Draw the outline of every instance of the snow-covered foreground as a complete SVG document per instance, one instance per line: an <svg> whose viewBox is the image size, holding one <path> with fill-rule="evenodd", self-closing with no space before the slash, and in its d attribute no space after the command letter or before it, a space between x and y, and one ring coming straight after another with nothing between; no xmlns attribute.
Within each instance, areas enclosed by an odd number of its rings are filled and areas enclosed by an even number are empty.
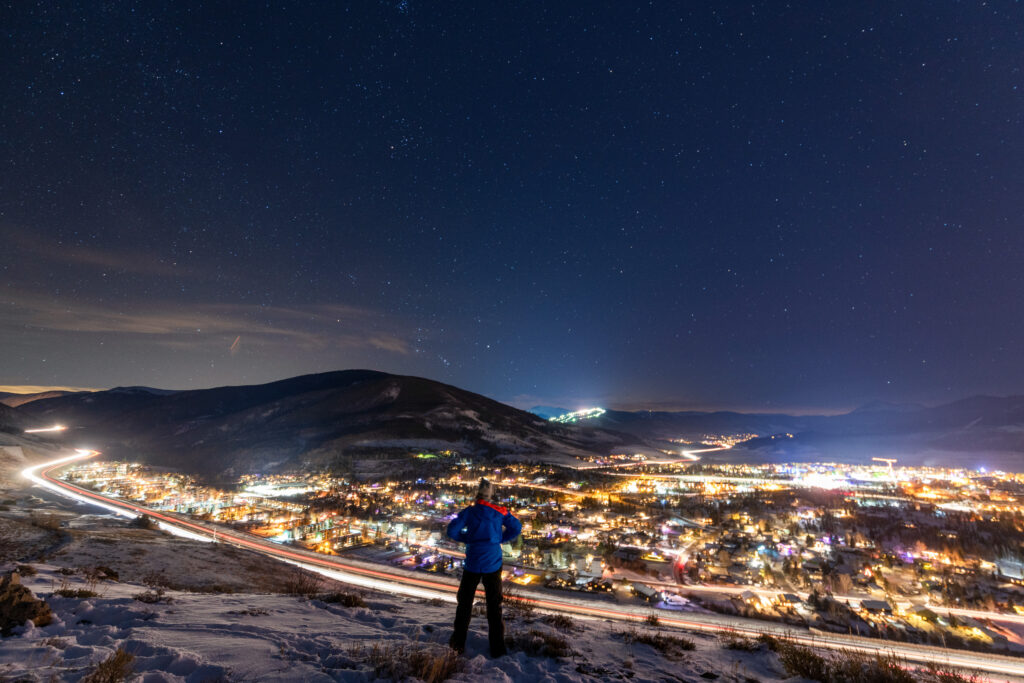
<svg viewBox="0 0 1024 683"><path fill-rule="evenodd" d="M45 627L27 626L0 642L0 680L77 681L119 648L133 655L133 681L287 680L326 681L372 681L401 671L402 661L390 667L381 660L410 658L419 650L443 656L453 613L452 604L365 593L366 606L353 607L290 595L167 592L170 602L147 603L134 598L151 590L140 584L107 581L91 584L79 573L67 576L53 565L35 565L38 575L24 577L22 582L51 605L56 619ZM739 652L722 648L716 639L693 636L697 649L672 660L647 644L629 643L620 624L575 620L573 624L549 624L543 615L509 615L508 632L522 636L531 631L565 637L573 653L559 658L515 650L497 661L488 657L484 616L475 617L466 654L452 680L521 681L592 681L603 680L670 681L674 680L767 681L786 678L771 652ZM59 588L94 589L100 597L78 598L52 595Z"/></svg>

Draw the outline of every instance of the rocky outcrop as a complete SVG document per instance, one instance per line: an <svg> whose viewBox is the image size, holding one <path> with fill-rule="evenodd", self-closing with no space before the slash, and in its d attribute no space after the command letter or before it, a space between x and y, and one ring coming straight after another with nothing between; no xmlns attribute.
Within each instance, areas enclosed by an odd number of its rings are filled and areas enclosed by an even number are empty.
<svg viewBox="0 0 1024 683"><path fill-rule="evenodd" d="M44 626L50 623L53 617L51 609L46 602L36 597L29 588L21 584L20 575L16 572L11 572L0 579L0 635L5 637L11 635L14 628L24 625L26 621L31 621L37 626Z"/></svg>

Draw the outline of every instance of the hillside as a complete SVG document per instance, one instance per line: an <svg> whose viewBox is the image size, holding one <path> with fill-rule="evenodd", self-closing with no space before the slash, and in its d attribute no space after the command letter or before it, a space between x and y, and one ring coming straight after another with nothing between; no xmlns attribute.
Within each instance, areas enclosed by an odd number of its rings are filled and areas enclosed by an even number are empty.
<svg viewBox="0 0 1024 683"><path fill-rule="evenodd" d="M52 446L46 438L41 439L31 434L25 434L25 430L47 426L44 421L20 408L11 407L0 403L0 446L9 445L28 445L39 443L46 449Z"/></svg>
<svg viewBox="0 0 1024 683"><path fill-rule="evenodd" d="M297 377L262 385L228 387L172 393L137 387L70 395L27 403L22 409L43 422L58 421L68 425L76 443L93 442L111 457L122 457L209 474L267 470L302 463L323 464L414 450L452 450L480 457L541 458L566 460L603 451L632 439L609 431L550 424L535 416L465 390L425 379L364 370L350 370Z"/></svg>
<svg viewBox="0 0 1024 683"><path fill-rule="evenodd" d="M790 678L776 655L763 646L752 652L726 648L716 637L655 628L535 615L525 617L505 609L509 654L497 660L487 656L486 621L482 615L474 617L465 657L458 657L446 647L455 606L446 600L386 595L324 581L316 597L252 592L220 593L154 589L154 582L104 581L92 584L78 572L62 573L56 564L69 565L71 556L32 566L38 573L22 581L53 608L53 621L47 626L21 628L0 647L0 669L8 680L80 681L119 649L130 656L131 680L188 681L221 680L318 681L425 680L594 683L611 679L642 682L719 680L734 683L746 681L779 681ZM140 562L150 576L168 576L165 565L149 560L161 543L128 544L135 549L145 549ZM92 597L60 597L54 593L62 588L100 593ZM217 581L217 566L205 566L198 578ZM633 639L646 635L662 638L659 648ZM239 560L224 552L222 571ZM279 575L286 581L294 572L281 566ZM357 603L350 607L337 601L350 596Z"/></svg>

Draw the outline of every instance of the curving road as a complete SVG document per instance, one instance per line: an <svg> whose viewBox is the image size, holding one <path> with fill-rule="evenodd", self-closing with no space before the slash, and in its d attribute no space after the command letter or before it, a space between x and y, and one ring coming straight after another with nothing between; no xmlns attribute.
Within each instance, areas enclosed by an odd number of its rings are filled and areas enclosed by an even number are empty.
<svg viewBox="0 0 1024 683"><path fill-rule="evenodd" d="M447 577L427 578L398 569L281 546L257 537L185 518L180 515L156 511L128 502L107 497L54 478L50 473L66 465L95 456L97 451L79 450L73 455L27 468L21 474L38 485L72 499L99 506L120 515L134 518L144 513L157 521L163 530L200 541L217 541L256 551L343 582L392 593L454 601L457 583ZM726 633L754 637L765 633L785 638L809 646L874 654L893 654L911 663L941 665L999 676L999 680L1024 681L1024 660L1000 655L893 642L838 634L826 634L718 614L688 613L684 616L670 616L658 612L658 625L708 633ZM652 612L648 607L612 604L572 597L553 597L537 592L523 591L523 598L541 609L569 613L588 618L610 619L629 622L644 621Z"/></svg>

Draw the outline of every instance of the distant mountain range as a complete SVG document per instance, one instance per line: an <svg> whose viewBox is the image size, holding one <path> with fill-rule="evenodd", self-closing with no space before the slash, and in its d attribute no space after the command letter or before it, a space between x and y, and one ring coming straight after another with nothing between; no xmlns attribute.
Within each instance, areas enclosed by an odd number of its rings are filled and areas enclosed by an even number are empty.
<svg viewBox="0 0 1024 683"><path fill-rule="evenodd" d="M20 409L42 423L60 422L70 427L68 434L78 443L91 442L110 456L164 465L209 474L267 471L301 463L328 464L386 453L450 450L469 456L572 461L581 456L593 455L639 439L610 431L551 424L529 413L461 389L425 379L365 370L351 370L303 376L268 384L173 392L141 387L120 388L41 399L23 405Z"/></svg>
<svg viewBox="0 0 1024 683"><path fill-rule="evenodd" d="M871 403L845 414L829 416L795 416L783 414L751 414L731 412L635 412L609 411L585 424L599 428L632 434L653 442L684 438L697 444L707 435L757 434L758 438L748 441L722 457L752 461L802 461L815 460L864 461L874 457L894 457L910 464L991 466L1024 471L1024 396L995 397L977 396L933 407L911 404Z"/></svg>
<svg viewBox="0 0 1024 683"><path fill-rule="evenodd" d="M907 464L990 466L1024 472L1024 396L996 397L978 396L938 406L874 402L845 414L832 416L711 412L610 411L577 424L562 425L459 388L424 379L364 370L351 370L303 376L268 384L186 391L133 387L41 397L13 409L0 403L0 432L12 433L57 422L70 426L63 438L71 445L93 445L113 457L150 462L213 475L272 470L299 464L329 465L386 454L448 450L480 458L532 459L570 464L582 457L618 452L696 449L708 436L745 434L758 435L730 450L704 456L710 461L869 461L873 457L894 457ZM535 407L535 411L564 415L564 409Z"/></svg>

